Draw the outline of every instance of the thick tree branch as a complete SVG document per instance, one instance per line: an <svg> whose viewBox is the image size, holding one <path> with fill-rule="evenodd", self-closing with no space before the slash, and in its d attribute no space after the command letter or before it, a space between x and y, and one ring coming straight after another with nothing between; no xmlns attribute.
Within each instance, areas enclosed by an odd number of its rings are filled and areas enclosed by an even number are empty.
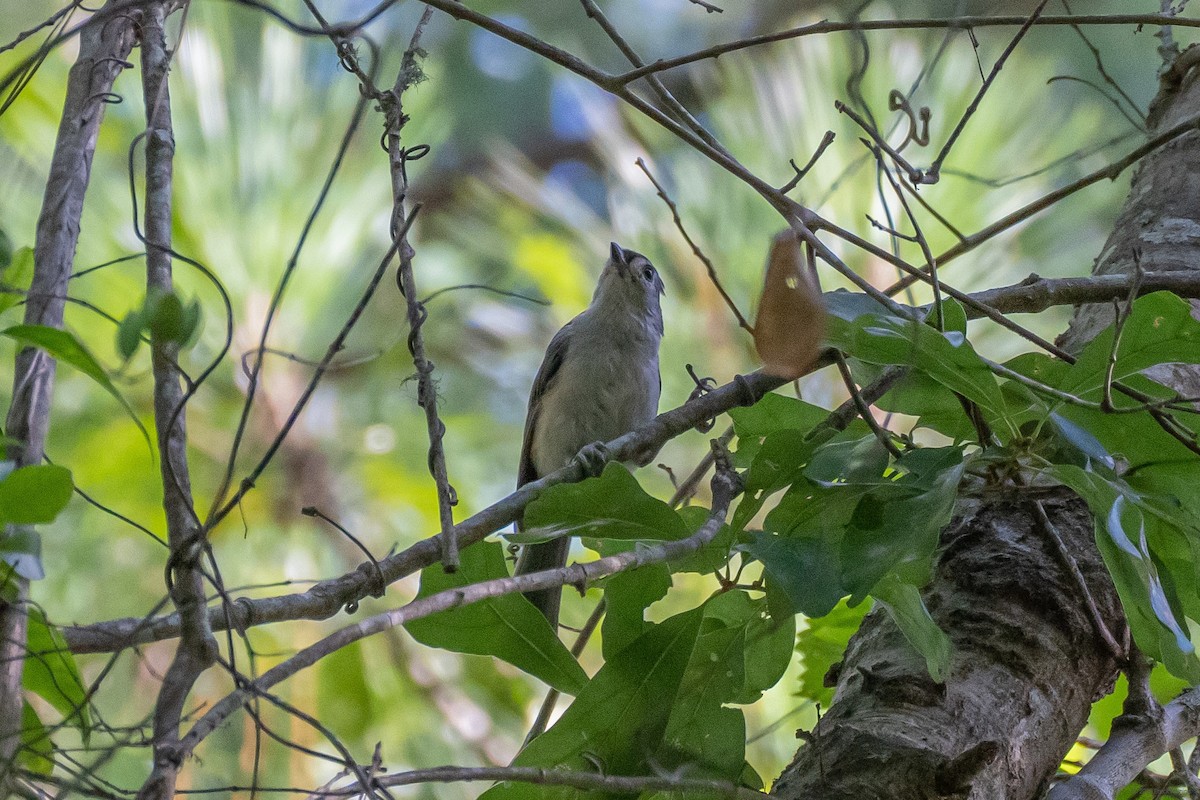
<svg viewBox="0 0 1200 800"><path fill-rule="evenodd" d="M132 19L120 18L108 25L88 30L81 39L79 56L68 77L66 95L35 237L35 270L27 298L24 323L61 328L67 291L80 231L80 222L100 125L113 83L124 67L134 39ZM55 375L55 361L42 351L27 347L16 354L12 400L4 430L10 441L8 457L23 466L41 464L48 432ZM21 681L27 629L25 610L21 604L27 596L28 582L15 575L16 603L0 603L0 793L7 794L13 757L21 736L23 699Z"/></svg>
<svg viewBox="0 0 1200 800"><path fill-rule="evenodd" d="M1120 716L1114 722L1109 739L1075 775L1052 789L1046 800L1113 800L1121 789L1130 784L1147 765L1200 734L1200 689L1190 689L1163 708L1161 715L1145 714Z"/></svg>
<svg viewBox="0 0 1200 800"><path fill-rule="evenodd" d="M379 574L371 563L363 563L353 572L319 583L303 593L258 599L239 598L228 612L238 628L299 619L323 620L378 591ZM755 372L666 413L647 426L609 444L608 448L614 460L627 460L631 453L658 449L670 439L689 431L698 423L736 407L751 404L784 382ZM1127 297L1133 280L1126 275L1054 279L1032 278L1015 285L972 295L1004 313L1035 313L1051 306L1105 301ZM107 652L179 635L179 617L174 614L148 619L128 618L61 629L74 653ZM541 490L557 483L580 481L586 476L572 465L519 490L455 526L460 545L465 547L512 523ZM440 543L436 535L379 562L385 583L390 584L437 560L440 554ZM1174 272L1142 275L1142 292L1169 290L1186 297L1200 297L1200 275ZM227 626L226 609L212 607L208 613L214 630ZM843 428L855 414L851 406L848 414L835 412Z"/></svg>

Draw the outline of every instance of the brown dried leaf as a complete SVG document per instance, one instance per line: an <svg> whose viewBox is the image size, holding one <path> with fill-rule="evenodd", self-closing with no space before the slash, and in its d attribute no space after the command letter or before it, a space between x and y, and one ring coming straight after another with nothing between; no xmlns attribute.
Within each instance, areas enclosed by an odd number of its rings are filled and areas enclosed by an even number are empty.
<svg viewBox="0 0 1200 800"><path fill-rule="evenodd" d="M816 362L821 352L825 328L825 313L820 292L816 288L802 256L800 242L791 230L780 232L773 240L767 266L763 290L754 327L756 349L767 373L791 380L800 377Z"/></svg>

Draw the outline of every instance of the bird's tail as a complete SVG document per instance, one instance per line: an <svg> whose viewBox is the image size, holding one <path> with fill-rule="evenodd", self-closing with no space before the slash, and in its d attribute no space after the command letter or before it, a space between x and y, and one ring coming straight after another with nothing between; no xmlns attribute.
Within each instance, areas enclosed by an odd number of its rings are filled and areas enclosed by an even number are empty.
<svg viewBox="0 0 1200 800"><path fill-rule="evenodd" d="M524 546L518 559L515 571L516 576L540 571L560 568L566 565L570 542L570 536L562 536L551 541ZM557 627L562 591L562 587L557 586L549 588L532 591L524 595L546 618L553 628Z"/></svg>

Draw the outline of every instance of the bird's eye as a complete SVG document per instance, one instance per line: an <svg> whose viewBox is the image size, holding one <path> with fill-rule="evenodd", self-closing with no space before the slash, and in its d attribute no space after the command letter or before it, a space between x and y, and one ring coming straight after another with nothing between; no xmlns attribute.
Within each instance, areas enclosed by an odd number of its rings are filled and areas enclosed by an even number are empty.
<svg viewBox="0 0 1200 800"><path fill-rule="evenodd" d="M655 274L655 270L651 266L646 266L644 269L642 274L644 279L648 282L654 281Z"/></svg>

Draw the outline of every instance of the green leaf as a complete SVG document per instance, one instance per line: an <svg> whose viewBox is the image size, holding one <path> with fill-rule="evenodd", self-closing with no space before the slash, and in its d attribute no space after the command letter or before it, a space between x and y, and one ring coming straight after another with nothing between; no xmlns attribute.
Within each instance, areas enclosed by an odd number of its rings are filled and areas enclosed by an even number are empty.
<svg viewBox="0 0 1200 800"><path fill-rule="evenodd" d="M1192 318L1188 301L1169 292L1156 292L1137 299L1123 328L1113 375L1114 380L1120 380L1156 364L1177 362L1196 363L1200 360L1200 323ZM1111 326L1085 346L1074 365L1068 369L1059 388L1077 395L1088 395L1101 389L1107 373L1115 329ZM1133 400L1125 399L1126 403L1133 404Z"/></svg>
<svg viewBox="0 0 1200 800"><path fill-rule="evenodd" d="M664 564L659 563L616 574L604 582L604 594L606 609L601 628L603 656L609 660L643 634L651 626L644 620L644 612L651 604L665 597L672 584L670 569Z"/></svg>
<svg viewBox="0 0 1200 800"><path fill-rule="evenodd" d="M1193 684L1200 683L1200 664L1179 612L1185 602L1191 606L1193 620L1200 616L1200 604L1195 597L1196 566L1190 531L1179 526L1192 524L1160 508L1117 479L1109 479L1071 465L1057 465L1047 470L1048 474L1076 491L1087 503L1095 518L1097 545L1115 584L1135 641L1142 651L1163 664L1176 676ZM1164 551L1168 558L1155 557Z"/></svg>
<svg viewBox="0 0 1200 800"><path fill-rule="evenodd" d="M142 308L128 312L118 325L116 336L116 349L119 355L126 361L132 358L140 346L143 340L143 333L147 325L146 317Z"/></svg>
<svg viewBox="0 0 1200 800"><path fill-rule="evenodd" d="M28 613L27 655L24 663L23 684L25 688L41 697L63 715L65 723L80 729L85 746L89 739L92 725L86 699L86 689L72 654L60 632L50 624L36 607L30 607Z"/></svg>
<svg viewBox="0 0 1200 800"><path fill-rule="evenodd" d="M820 485L877 483L885 480L883 476L889 464L889 454L873 433L855 440L829 442L814 453L804 473L808 479Z"/></svg>
<svg viewBox="0 0 1200 800"><path fill-rule="evenodd" d="M415 639L424 644L457 652L496 657L540 679L561 692L575 695L587 681L586 674L535 607L518 593L490 598L409 622L405 626ZM482 542L462 550L460 568L454 573L446 573L439 563L422 570L419 598L484 581L508 576L502 545L496 542Z"/></svg>
<svg viewBox="0 0 1200 800"><path fill-rule="evenodd" d="M71 499L74 487L70 470L56 465L33 465L15 469L0 481L0 526L9 523L29 525L51 523Z"/></svg>
<svg viewBox="0 0 1200 800"><path fill-rule="evenodd" d="M787 598L794 613L799 612L811 617L819 617L828 613L849 591L841 582L841 565L836 548L830 541L818 536L783 537L763 531L758 533L750 543L743 545L744 549L762 563L768 585L780 590Z"/></svg>
<svg viewBox="0 0 1200 800"><path fill-rule="evenodd" d="M830 326L829 343L866 363L905 365L917 368L948 388L975 402L985 413L989 421L1009 428L1008 409L1001 389L987 364L980 358L964 335L956 331L941 333L926 324L879 314L856 318L853 323L833 320Z"/></svg>
<svg viewBox="0 0 1200 800"><path fill-rule="evenodd" d="M559 484L544 491L526 508L524 520L527 534L545 536L562 533L605 539L638 540L675 540L684 538L689 534L683 520L665 503L647 494L623 464L609 462L601 476L573 484Z"/></svg>
<svg viewBox="0 0 1200 800"><path fill-rule="evenodd" d="M1114 458L1095 436L1088 430L1057 413L1051 413L1048 418L1048 422L1058 436L1088 458L1112 471L1116 465Z"/></svg>
<svg viewBox="0 0 1200 800"><path fill-rule="evenodd" d="M22 768L44 777L53 774L55 747L49 733L28 701L24 701L23 706L20 748L17 753L17 762Z"/></svg>
<svg viewBox="0 0 1200 800"><path fill-rule="evenodd" d="M938 683L944 682L950 666L952 647L948 636L934 622L916 587L901 581L893 575L889 575L874 587L872 594L887 610L905 637L924 658L931 678Z"/></svg>
<svg viewBox="0 0 1200 800"><path fill-rule="evenodd" d="M74 336L66 331L50 327L34 325L17 325L0 331L0 335L6 336L24 345L35 347L41 349L62 363L68 364L89 377L120 402L150 445L150 439L147 431L128 402L117 389L102 367Z"/></svg>
<svg viewBox="0 0 1200 800"><path fill-rule="evenodd" d="M604 664L558 721L550 729L527 745L513 761L513 766L536 766L615 775L642 775L652 769L648 759L659 750L701 627L703 609L693 609L656 625ZM481 795L488 800L567 798L580 796L577 789L502 782Z"/></svg>
<svg viewBox="0 0 1200 800"><path fill-rule="evenodd" d="M927 582L941 530L951 519L963 470L962 453L957 447L942 448L921 448L905 454L897 463L897 468L909 471L890 485L878 487L860 501L841 541L840 559L843 566L842 581L854 598L862 598L886 573L895 572L905 581L919 586Z"/></svg>
<svg viewBox="0 0 1200 800"><path fill-rule="evenodd" d="M917 417L916 427L934 430L957 442L969 440L975 436L974 428L965 413L961 402L950 389L923 372L910 369L904 377L875 404L879 408L889 412Z"/></svg>
<svg viewBox="0 0 1200 800"><path fill-rule="evenodd" d="M34 259L33 250L27 246L16 251L7 267L0 274L0 314L13 307L23 300L30 287L34 271Z"/></svg>
<svg viewBox="0 0 1200 800"><path fill-rule="evenodd" d="M826 676L832 666L841 661L850 638L859 628L863 618L871 606L871 602L862 602L852 607L843 600L824 616L806 619L805 626L798 632L796 648L802 661L799 692L801 696L827 707L833 701L834 688L824 686Z"/></svg>

